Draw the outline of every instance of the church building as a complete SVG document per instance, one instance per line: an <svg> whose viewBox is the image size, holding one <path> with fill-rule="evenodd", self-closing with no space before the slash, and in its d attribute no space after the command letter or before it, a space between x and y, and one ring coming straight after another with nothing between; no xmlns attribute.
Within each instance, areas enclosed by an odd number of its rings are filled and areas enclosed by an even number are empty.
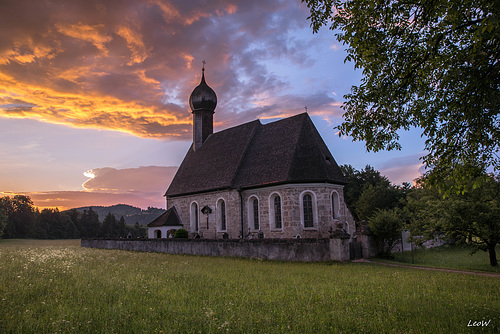
<svg viewBox="0 0 500 334"><path fill-rule="evenodd" d="M165 194L167 212L148 225L149 238L166 238L166 230L182 228L187 229L190 238L218 239L257 238L328 238L334 233L354 234L355 230L354 220L344 201L343 189L345 182L342 172L311 120L307 112L277 121L265 124L257 120L213 133L213 119L217 101L216 93L206 84L203 67L201 82L192 92L189 101L193 116L193 142L169 187Z"/></svg>

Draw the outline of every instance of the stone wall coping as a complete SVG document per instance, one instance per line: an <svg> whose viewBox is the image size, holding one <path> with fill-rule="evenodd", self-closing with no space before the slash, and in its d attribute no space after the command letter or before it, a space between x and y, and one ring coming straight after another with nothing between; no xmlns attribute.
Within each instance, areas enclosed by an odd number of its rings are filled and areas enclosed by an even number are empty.
<svg viewBox="0 0 500 334"><path fill-rule="evenodd" d="M135 238L137 239L129 238L83 238L80 240L92 240L113 241L134 242L138 241L153 242L172 242L191 243L189 242L199 243L203 242L214 243L218 242L221 243L264 243L273 244L271 243L284 244L288 243L291 244L322 243L329 242L330 238L269 238L239 239L205 239L201 238L197 239L191 238Z"/></svg>

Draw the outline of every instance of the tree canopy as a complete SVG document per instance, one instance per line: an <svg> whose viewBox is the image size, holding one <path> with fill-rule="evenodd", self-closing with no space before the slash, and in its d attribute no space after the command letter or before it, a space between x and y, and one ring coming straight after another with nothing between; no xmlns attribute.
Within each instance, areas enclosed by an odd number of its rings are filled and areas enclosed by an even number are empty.
<svg viewBox="0 0 500 334"><path fill-rule="evenodd" d="M430 182L439 185L442 180L453 179L455 187L461 190L467 187L468 181L489 168L500 170L499 146L500 140L500 2L495 0L427 0L423 1L359 0L303 0L310 10L311 27L315 33L324 25L330 25L338 40L347 46L347 61L353 61L356 68L362 69L363 77L359 86L353 86L344 103L344 122L338 127L340 135L350 135L356 140L364 140L369 151L400 149L398 130L420 128L426 140L425 148L428 153L423 159L428 171L426 175Z"/></svg>
<svg viewBox="0 0 500 334"><path fill-rule="evenodd" d="M498 266L496 255L496 245L500 243L500 178L491 176L487 176L482 184L475 188L470 183L468 191L463 194L453 194L445 198L439 195L436 190L425 186L414 190L409 194L408 203L405 209L410 219L412 234L417 235L423 235L428 239L433 239L435 233L444 234L455 242L461 244L467 244L473 246L477 250L481 250L489 253L491 266Z"/></svg>

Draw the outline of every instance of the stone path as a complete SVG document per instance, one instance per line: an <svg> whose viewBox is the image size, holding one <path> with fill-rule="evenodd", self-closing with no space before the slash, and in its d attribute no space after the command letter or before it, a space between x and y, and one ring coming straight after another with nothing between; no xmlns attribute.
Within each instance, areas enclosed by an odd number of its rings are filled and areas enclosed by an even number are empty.
<svg viewBox="0 0 500 334"><path fill-rule="evenodd" d="M369 263L377 265L381 265L395 267L400 267L416 269L424 270L437 271L457 273L467 274L474 275L483 276L496 277L500 278L500 273L470 271L464 270L455 269L441 268L430 267L420 266L408 265L395 263L379 262L373 262L369 260L365 259L361 259L359 260L355 260L351 262L362 262Z"/></svg>

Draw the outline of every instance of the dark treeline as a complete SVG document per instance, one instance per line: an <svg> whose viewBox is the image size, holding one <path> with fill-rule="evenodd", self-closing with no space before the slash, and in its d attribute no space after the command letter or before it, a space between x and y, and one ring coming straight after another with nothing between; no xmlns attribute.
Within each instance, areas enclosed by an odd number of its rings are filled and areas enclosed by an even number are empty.
<svg viewBox="0 0 500 334"><path fill-rule="evenodd" d="M101 223L98 214L90 208L79 213L75 208L61 213L58 209L44 209L41 211L34 207L32 200L29 196L21 195L17 195L12 197L6 196L0 198L0 237L7 238L63 239L83 238L92 237L121 238L130 237L134 238L146 236L145 228L136 223L134 226L126 225L123 216L119 219L109 212Z"/></svg>

